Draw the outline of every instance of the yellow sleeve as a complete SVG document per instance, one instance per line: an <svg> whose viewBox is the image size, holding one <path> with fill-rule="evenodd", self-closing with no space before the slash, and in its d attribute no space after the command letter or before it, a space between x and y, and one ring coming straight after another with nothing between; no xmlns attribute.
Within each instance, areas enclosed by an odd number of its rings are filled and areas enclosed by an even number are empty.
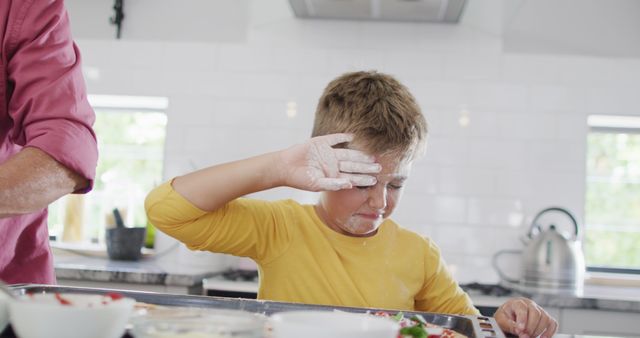
<svg viewBox="0 0 640 338"><path fill-rule="evenodd" d="M480 312L474 307L470 298L459 286L450 273L440 254L439 248L429 240L425 250L425 283L421 291L416 295L415 304L416 310L420 311L451 314L458 315L480 315Z"/></svg>
<svg viewBox="0 0 640 338"><path fill-rule="evenodd" d="M256 262L267 261L277 256L288 247L291 236L285 215L286 207L284 202L271 202L240 198L230 202L218 210L211 212L201 210L173 189L170 182L166 182L150 192L145 201L145 207L148 218L151 224L168 235L184 243L192 250L202 250L253 258Z"/></svg>

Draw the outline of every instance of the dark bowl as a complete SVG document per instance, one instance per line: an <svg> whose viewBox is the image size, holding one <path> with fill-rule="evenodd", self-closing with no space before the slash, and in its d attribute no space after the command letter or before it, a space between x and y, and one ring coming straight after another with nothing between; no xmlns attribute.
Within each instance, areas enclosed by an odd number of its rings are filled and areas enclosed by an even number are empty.
<svg viewBox="0 0 640 338"><path fill-rule="evenodd" d="M132 228L128 228L112 228L106 230L106 236L107 252L110 259L117 260L121 260L134 261L140 259L141 255L141 249L144 243L146 230L147 229L138 227Z"/></svg>

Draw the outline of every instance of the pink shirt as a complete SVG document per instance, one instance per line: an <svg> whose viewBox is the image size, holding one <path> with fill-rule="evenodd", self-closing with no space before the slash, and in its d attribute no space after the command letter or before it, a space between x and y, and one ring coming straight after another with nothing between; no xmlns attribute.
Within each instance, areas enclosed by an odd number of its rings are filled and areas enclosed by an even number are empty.
<svg viewBox="0 0 640 338"><path fill-rule="evenodd" d="M97 148L95 135L91 127L95 119L94 113L87 100L85 86L81 71L79 50L71 38L69 20L62 0L0 0L0 165L25 146L39 148L70 169L93 181L97 159ZM55 283L52 256L48 242L47 209L34 213L0 220L0 278L8 283Z"/></svg>

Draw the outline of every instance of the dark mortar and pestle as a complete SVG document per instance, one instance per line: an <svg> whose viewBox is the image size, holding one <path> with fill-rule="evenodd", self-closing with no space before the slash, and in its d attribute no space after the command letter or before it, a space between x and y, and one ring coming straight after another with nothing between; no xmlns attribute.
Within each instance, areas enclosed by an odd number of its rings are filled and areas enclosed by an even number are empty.
<svg viewBox="0 0 640 338"><path fill-rule="evenodd" d="M141 227L134 227L130 228L125 226L120 213L117 208L112 211L117 226L106 230L106 236L107 252L110 259L117 260L121 260L134 261L140 259L141 255L141 249L144 243L146 229Z"/></svg>

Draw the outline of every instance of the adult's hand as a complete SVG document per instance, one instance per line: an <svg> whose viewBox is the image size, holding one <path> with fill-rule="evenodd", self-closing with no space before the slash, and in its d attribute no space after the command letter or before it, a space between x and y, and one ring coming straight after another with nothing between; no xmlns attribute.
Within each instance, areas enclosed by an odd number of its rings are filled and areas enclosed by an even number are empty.
<svg viewBox="0 0 640 338"><path fill-rule="evenodd" d="M555 333L558 327L557 321L552 317L541 307L530 299L518 297L510 299L500 306L494 315L496 321L502 330L509 333L517 335L521 338L532 338L540 336L542 338L551 338Z"/></svg>
<svg viewBox="0 0 640 338"><path fill-rule="evenodd" d="M376 184L376 178L372 174L380 173L381 167L373 157L357 150L342 148L333 148L334 145L352 141L354 136L350 134L332 134L312 138L304 143L293 146L281 152L281 160L277 169L284 174L283 180L287 186L310 191L335 190L348 189L354 186L371 186Z"/></svg>

